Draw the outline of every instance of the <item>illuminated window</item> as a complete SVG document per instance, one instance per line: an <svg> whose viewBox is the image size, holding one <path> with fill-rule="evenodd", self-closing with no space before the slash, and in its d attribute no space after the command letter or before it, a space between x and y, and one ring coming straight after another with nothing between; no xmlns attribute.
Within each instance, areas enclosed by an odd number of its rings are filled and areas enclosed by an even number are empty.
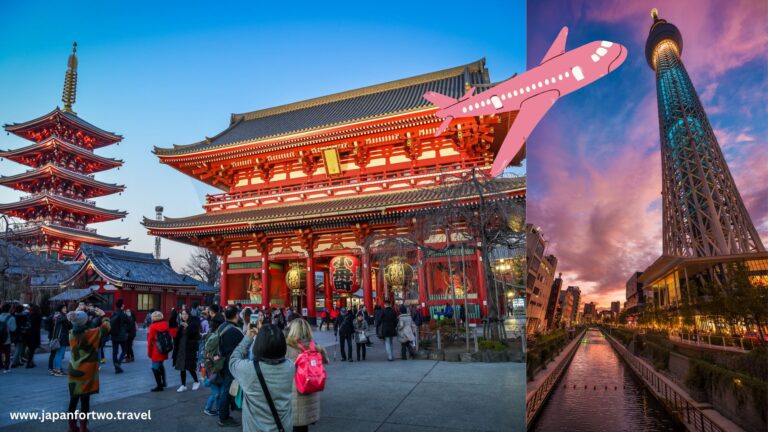
<svg viewBox="0 0 768 432"><path fill-rule="evenodd" d="M543 85L541 81L538 82L538 87L541 88L543 87Z"/></svg>
<svg viewBox="0 0 768 432"><path fill-rule="evenodd" d="M137 296L137 310L141 311L156 310L160 309L160 294L147 294L139 293Z"/></svg>
<svg viewBox="0 0 768 432"><path fill-rule="evenodd" d="M506 98L506 94L502 94L501 96L501 100L505 100Z"/></svg>
<svg viewBox="0 0 768 432"><path fill-rule="evenodd" d="M463 107L462 110L463 113L466 113L467 111L467 107Z"/></svg>
<svg viewBox="0 0 768 432"><path fill-rule="evenodd" d="M545 85L549 85L549 79L545 79L544 83Z"/></svg>
<svg viewBox="0 0 768 432"><path fill-rule="evenodd" d="M473 110L473 106L471 105L468 107L470 112L471 111Z"/></svg>
<svg viewBox="0 0 768 432"><path fill-rule="evenodd" d="M530 92L530 86L526 86L525 90L526 92Z"/></svg>
<svg viewBox="0 0 768 432"><path fill-rule="evenodd" d="M594 54L593 55L592 53L591 58L594 61L592 62L597 62L601 59L600 58L598 55Z"/></svg>
<svg viewBox="0 0 768 432"><path fill-rule="evenodd" d="M513 92L514 96L517 96L518 94L517 90L516 90Z"/></svg>
<svg viewBox="0 0 768 432"><path fill-rule="evenodd" d="M569 77L569 73L567 70L565 73L565 77L568 78Z"/></svg>
<svg viewBox="0 0 768 432"><path fill-rule="evenodd" d="M559 74L558 77L559 80L562 80L563 79L563 75L561 74Z"/></svg>
<svg viewBox="0 0 768 432"><path fill-rule="evenodd" d="M493 105L496 109L498 109L502 108L503 105L502 105L501 101L498 96L493 96L490 100Z"/></svg>
<svg viewBox="0 0 768 432"><path fill-rule="evenodd" d="M483 108L485 105L485 101L481 101L481 104L480 104Z"/></svg>
<svg viewBox="0 0 768 432"><path fill-rule="evenodd" d="M608 41L602 41L601 44L602 47L610 48L613 44L612 42Z"/></svg>
<svg viewBox="0 0 768 432"><path fill-rule="evenodd" d="M601 47L596 50L596 51L598 55L602 57L603 56L607 53L607 50L605 48Z"/></svg>
<svg viewBox="0 0 768 432"><path fill-rule="evenodd" d="M480 104L479 103L475 103L474 106L475 109L479 109L480 108Z"/></svg>

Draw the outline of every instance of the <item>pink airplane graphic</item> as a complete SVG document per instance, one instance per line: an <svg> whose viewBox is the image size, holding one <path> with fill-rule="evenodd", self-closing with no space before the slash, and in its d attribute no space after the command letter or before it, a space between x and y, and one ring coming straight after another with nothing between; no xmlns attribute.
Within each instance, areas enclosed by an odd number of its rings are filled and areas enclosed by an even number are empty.
<svg viewBox="0 0 768 432"><path fill-rule="evenodd" d="M473 96L474 88L470 88L462 98L457 100L445 95L431 91L424 94L423 97L440 108L435 115L444 120L434 135L439 136L450 124L452 120L465 117L490 115L513 111L519 111L503 142L491 168L491 176L498 176L518 153L534 128L559 97L579 89L611 72L623 63L627 56L627 49L621 45L607 41L596 41L567 52L565 50L568 28L563 27L539 65L521 75L517 75L483 92Z"/></svg>

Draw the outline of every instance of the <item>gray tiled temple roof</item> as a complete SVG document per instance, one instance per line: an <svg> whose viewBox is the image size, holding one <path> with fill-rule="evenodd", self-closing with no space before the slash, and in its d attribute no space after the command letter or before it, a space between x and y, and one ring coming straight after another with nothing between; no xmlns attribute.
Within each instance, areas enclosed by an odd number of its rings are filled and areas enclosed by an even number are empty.
<svg viewBox="0 0 768 432"><path fill-rule="evenodd" d="M94 296L98 298L103 302L107 300L89 287L84 289L70 289L62 292L50 298L49 301L61 302L66 301L78 301Z"/></svg>
<svg viewBox="0 0 768 432"><path fill-rule="evenodd" d="M88 122L76 115L62 110L57 106L53 111L34 119L25 122L8 124L2 126L9 132L14 132L35 124L43 122L54 116L62 116L76 125L82 128L105 137L108 141L115 142L121 141L123 138L121 135L102 129Z"/></svg>
<svg viewBox="0 0 768 432"><path fill-rule="evenodd" d="M187 145L176 145L172 148L161 148L155 147L154 152L159 155L178 155L194 153L235 144L368 119L426 108L434 106L422 97L426 91L435 91L457 99L465 94L465 85L480 85L487 86L490 81L484 58L472 63L448 69L404 79L275 107L242 114L233 114L228 128L217 135L199 142Z"/></svg>
<svg viewBox="0 0 768 432"><path fill-rule="evenodd" d="M89 259L96 269L111 280L125 283L147 285L162 285L198 287L199 281L184 275L176 273L171 266L169 259L157 259L151 254L92 245L82 244L80 251L88 261Z"/></svg>

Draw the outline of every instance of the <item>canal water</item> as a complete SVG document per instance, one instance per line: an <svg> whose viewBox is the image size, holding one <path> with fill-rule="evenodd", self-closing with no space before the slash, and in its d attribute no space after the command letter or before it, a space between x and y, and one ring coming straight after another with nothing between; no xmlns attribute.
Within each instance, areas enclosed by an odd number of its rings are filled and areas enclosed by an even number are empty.
<svg viewBox="0 0 768 432"><path fill-rule="evenodd" d="M572 432L581 431L675 431L684 429L676 424L660 403L647 391L626 364L621 360L600 331L588 329L569 366L538 417L533 430L543 432L566 431Z"/></svg>

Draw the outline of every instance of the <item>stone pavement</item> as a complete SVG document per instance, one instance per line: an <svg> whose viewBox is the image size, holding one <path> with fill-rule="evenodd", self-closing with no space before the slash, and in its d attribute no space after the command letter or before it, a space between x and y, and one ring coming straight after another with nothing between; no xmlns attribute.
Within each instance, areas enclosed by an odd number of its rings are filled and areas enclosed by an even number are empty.
<svg viewBox="0 0 768 432"><path fill-rule="evenodd" d="M452 363L421 360L386 362L382 342L376 338L365 362L341 362L332 332L316 332L316 339L331 351L332 363L327 365L328 381L321 397L322 419L310 429L316 431L524 431L525 367L523 363ZM91 421L88 427L93 431L199 431L217 429L216 419L202 414L202 408L210 390L204 387L194 392L176 393L180 380L177 373L167 361L169 387L165 392L152 393L148 391L154 384L146 351L146 342L135 342L137 362L124 365L125 374L115 375L111 363L111 350L107 348L108 361L101 370L101 392L92 398L92 410L103 412L131 411L136 412L151 410L151 420L125 421ZM68 400L65 377L55 378L47 374L47 354L37 354L36 360L38 367L34 369L14 369L12 373L0 376L0 431L20 431L66 430L65 423L13 422L8 413L15 411L65 411Z"/></svg>

